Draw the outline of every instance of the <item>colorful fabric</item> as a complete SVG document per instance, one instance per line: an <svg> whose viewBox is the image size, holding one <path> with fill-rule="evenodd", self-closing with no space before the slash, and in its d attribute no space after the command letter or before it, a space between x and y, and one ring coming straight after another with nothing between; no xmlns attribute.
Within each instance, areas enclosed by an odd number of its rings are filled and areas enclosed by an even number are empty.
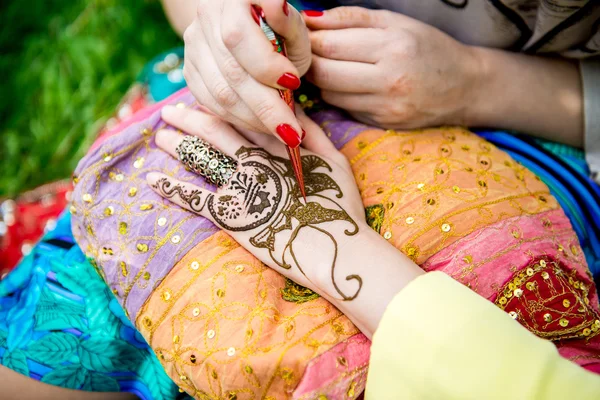
<svg viewBox="0 0 600 400"><path fill-rule="evenodd" d="M154 132L166 126L160 118L160 105L133 119L95 144L76 170L73 203L73 230L81 248L96 262L102 275L176 383L194 397L252 393L259 397L302 398L297 389L300 381L312 381L311 389L334 399L352 387L357 396L362 390L365 381L340 369L329 383L306 367L317 357L328 357L333 348L345 343L348 362L366 367L365 350L356 337L358 330L321 297L307 302L287 302L283 294L288 281L256 260L206 219L190 213L157 196L145 183L145 174L156 170L205 187L204 179L183 169L179 162L159 150L154 142ZM402 132L378 130L355 122L338 112L327 108L311 114L351 163L371 226L400 250L428 270L442 270L496 303L534 333L560 343L561 353L594 372L600 368L586 357L599 353L600 325L598 297L577 237L549 188L535 175L492 144L461 128L443 128ZM183 107L196 107L193 97L186 89L165 101ZM462 254L462 259L449 258L446 254ZM311 319L299 320L310 309ZM233 378L235 371L246 371L238 378ZM529 302L540 304L533 311Z"/></svg>
<svg viewBox="0 0 600 400"><path fill-rule="evenodd" d="M125 316L122 309L110 291L74 241L71 232L70 213L65 213L58 221L56 227L45 235L18 267L0 282L0 359L3 365L32 378L53 385L74 389L103 392L123 391L133 393L142 399L174 399L178 393L177 388L168 377L150 348Z"/></svg>

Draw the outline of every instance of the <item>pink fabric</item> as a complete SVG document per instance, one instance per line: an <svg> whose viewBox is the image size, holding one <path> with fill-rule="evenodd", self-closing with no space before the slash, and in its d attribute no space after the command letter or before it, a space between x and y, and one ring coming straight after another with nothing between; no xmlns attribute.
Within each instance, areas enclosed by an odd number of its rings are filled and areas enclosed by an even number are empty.
<svg viewBox="0 0 600 400"><path fill-rule="evenodd" d="M185 97L189 93L189 89L184 88L158 103L149 106L142 109L135 113L129 118L122 121L113 128L98 137L87 152L90 153L98 147L108 138L118 134L133 124L145 120L156 111L168 104L173 103Z"/></svg>
<svg viewBox="0 0 600 400"><path fill-rule="evenodd" d="M294 399L315 399L326 389L329 394L333 394L335 399L351 398L365 389L371 342L362 334L357 334L329 350L325 353L310 361L301 380L293 394Z"/></svg>

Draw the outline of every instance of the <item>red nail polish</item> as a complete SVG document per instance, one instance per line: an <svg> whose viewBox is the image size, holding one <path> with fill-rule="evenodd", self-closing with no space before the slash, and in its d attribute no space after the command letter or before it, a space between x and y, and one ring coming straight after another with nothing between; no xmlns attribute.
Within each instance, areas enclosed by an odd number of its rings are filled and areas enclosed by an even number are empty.
<svg viewBox="0 0 600 400"><path fill-rule="evenodd" d="M318 17L323 15L323 11L313 10L303 10L302 13L309 17Z"/></svg>
<svg viewBox="0 0 600 400"><path fill-rule="evenodd" d="M289 14L289 9L288 5L287 0L284 0L283 3L283 11L286 16L290 15Z"/></svg>
<svg viewBox="0 0 600 400"><path fill-rule="evenodd" d="M256 8L259 6L251 6L251 14L253 18L257 25L260 25L260 22L258 14Z"/></svg>
<svg viewBox="0 0 600 400"><path fill-rule="evenodd" d="M290 90L294 90L298 89L301 83L299 78L296 76L290 73L285 73L278 79L277 84Z"/></svg>
<svg viewBox="0 0 600 400"><path fill-rule="evenodd" d="M306 136L306 132L303 128L302 131L301 140L303 141Z"/></svg>
<svg viewBox="0 0 600 400"><path fill-rule="evenodd" d="M281 124L276 127L277 133L280 137L289 147L294 148L300 145L301 141L299 137L297 132L295 131L293 127L288 124Z"/></svg>

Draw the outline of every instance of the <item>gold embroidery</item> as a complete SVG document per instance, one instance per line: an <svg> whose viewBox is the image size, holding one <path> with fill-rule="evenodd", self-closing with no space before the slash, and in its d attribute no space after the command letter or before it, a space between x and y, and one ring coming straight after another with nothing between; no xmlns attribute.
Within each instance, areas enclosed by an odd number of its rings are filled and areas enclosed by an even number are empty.
<svg viewBox="0 0 600 400"><path fill-rule="evenodd" d="M572 338L584 338L588 339L596 335L593 328L600 317L589 305L589 293L586 286L581 287L578 280L573 279L577 271L567 272L556 262L542 259L527 267L515 273L512 279L499 289L495 304L502 309L517 314L521 312L528 316L519 320L526 328L538 336L554 341ZM514 295L510 301L505 298L512 292ZM522 290L523 285L528 291Z"/></svg>
<svg viewBox="0 0 600 400"><path fill-rule="evenodd" d="M376 204L371 206L367 206L365 209L367 222L369 226L377 232L380 233L384 218L385 210L382 204Z"/></svg>
<svg viewBox="0 0 600 400"><path fill-rule="evenodd" d="M307 302L321 297L316 293L309 289L302 286L287 278L285 278L285 287L281 289L282 298L287 301L292 302L298 303L302 303Z"/></svg>

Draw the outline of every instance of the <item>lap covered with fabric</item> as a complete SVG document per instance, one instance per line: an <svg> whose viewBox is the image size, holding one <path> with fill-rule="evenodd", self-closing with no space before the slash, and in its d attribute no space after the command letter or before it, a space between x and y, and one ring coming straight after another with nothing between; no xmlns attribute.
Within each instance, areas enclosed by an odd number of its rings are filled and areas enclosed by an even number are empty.
<svg viewBox="0 0 600 400"><path fill-rule="evenodd" d="M92 259L126 312L154 350L166 371L183 390L200 399L204 396L238 398L356 398L364 388L370 343L337 309L316 294L293 283L266 266L204 218L188 212L159 197L145 184L146 173L156 171L202 186L208 184L156 147L153 133L165 126L156 107L101 139L76 168L72 211L74 234L82 250ZM426 270L442 270L492 301L533 332L556 342L562 354L593 370L597 364L599 323L597 295L575 234L555 199L541 181L498 148L464 129L448 128L403 132L385 131L359 124L334 111L325 110L312 115L351 162L371 226ZM166 101L182 107L195 107L192 95L185 89Z"/></svg>

